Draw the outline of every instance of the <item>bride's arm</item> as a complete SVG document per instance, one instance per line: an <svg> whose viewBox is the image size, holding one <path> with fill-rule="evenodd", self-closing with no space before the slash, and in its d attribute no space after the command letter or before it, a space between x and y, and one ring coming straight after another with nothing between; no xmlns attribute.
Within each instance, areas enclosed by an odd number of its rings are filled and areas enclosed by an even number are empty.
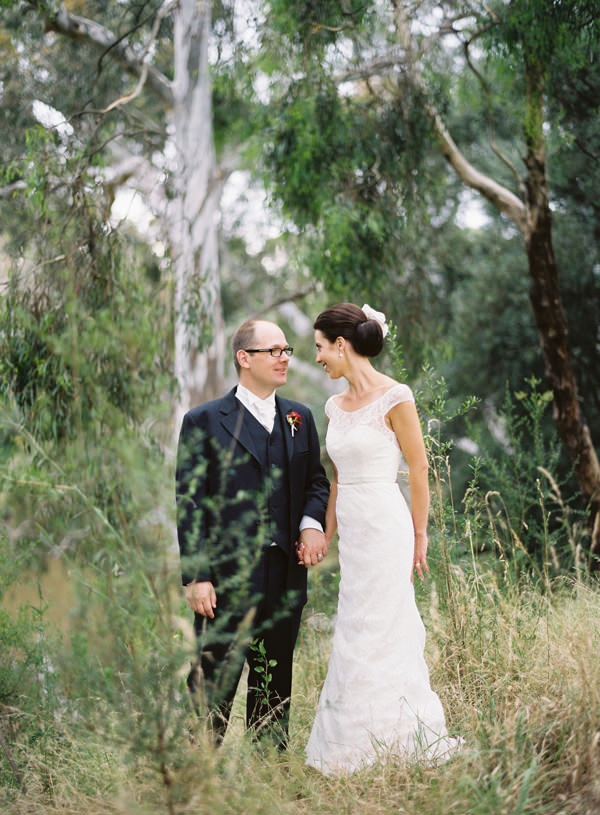
<svg viewBox="0 0 600 815"><path fill-rule="evenodd" d="M334 464L332 464L334 472L334 477L331 483L329 496L326 513L325 526L325 536L327 547L337 529L336 506L337 494L338 474Z"/></svg>
<svg viewBox="0 0 600 815"><path fill-rule="evenodd" d="M428 461L418 415L414 403L404 402L395 406L388 414L392 426L409 469L409 483L411 508L415 537L415 544L413 566L422 580L424 576L422 571L428 571L427 558L427 525L429 506Z"/></svg>

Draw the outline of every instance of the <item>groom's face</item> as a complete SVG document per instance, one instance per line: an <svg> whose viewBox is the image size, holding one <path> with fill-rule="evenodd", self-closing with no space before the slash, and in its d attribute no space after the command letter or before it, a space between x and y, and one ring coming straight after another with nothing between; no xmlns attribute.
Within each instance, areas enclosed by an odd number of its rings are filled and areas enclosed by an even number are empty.
<svg viewBox="0 0 600 815"><path fill-rule="evenodd" d="M240 381L251 390L264 398L276 388L286 383L289 358L285 353L278 357L273 357L268 351L259 353L245 354L240 377ZM258 321L255 326L252 347L256 349L285 348L288 344L284 333L276 324L264 321Z"/></svg>

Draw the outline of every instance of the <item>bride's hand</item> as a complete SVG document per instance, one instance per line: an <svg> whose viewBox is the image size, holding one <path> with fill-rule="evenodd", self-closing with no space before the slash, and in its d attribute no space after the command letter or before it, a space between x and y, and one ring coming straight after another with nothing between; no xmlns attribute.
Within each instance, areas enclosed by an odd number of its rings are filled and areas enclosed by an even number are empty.
<svg viewBox="0 0 600 815"><path fill-rule="evenodd" d="M296 545L296 551L299 565L303 565L308 568L321 562L327 554L327 542L323 532L312 528L306 528L300 533L299 540Z"/></svg>
<svg viewBox="0 0 600 815"><path fill-rule="evenodd" d="M415 535L415 541L413 563L411 574L411 583L414 579L414 571L416 570L421 580L424 580L424 572L428 572L429 568L427 562L427 552L428 542L426 534Z"/></svg>

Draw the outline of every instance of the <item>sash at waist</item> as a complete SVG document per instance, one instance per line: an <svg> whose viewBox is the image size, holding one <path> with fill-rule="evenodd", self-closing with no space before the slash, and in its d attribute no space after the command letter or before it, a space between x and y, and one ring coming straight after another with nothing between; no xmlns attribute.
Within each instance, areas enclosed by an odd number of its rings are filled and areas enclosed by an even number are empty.
<svg viewBox="0 0 600 815"><path fill-rule="evenodd" d="M375 478L362 478L354 480L350 480L338 481L338 487L351 486L373 485L375 484L393 486L397 486L397 482L395 478L386 478L379 477Z"/></svg>

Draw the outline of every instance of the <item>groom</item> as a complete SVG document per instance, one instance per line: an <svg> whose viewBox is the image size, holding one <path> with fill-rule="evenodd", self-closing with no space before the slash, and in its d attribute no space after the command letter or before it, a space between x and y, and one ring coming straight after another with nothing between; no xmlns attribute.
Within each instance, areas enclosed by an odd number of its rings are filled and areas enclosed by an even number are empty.
<svg viewBox="0 0 600 815"><path fill-rule="evenodd" d="M252 320L240 325L233 338L233 356L240 383L224 397L192 409L184 416L178 448L177 481L178 532L186 599L194 614L200 656L187 681L192 693L202 689L217 743L223 739L245 657L249 665L246 724L257 733L270 733L280 749L287 744L293 653L306 596L307 567L317 564L327 552L323 530L329 487L320 459L319 441L311 413L305 405L275 396L275 389L286 383L288 365L292 352L281 329L272 322Z"/></svg>

